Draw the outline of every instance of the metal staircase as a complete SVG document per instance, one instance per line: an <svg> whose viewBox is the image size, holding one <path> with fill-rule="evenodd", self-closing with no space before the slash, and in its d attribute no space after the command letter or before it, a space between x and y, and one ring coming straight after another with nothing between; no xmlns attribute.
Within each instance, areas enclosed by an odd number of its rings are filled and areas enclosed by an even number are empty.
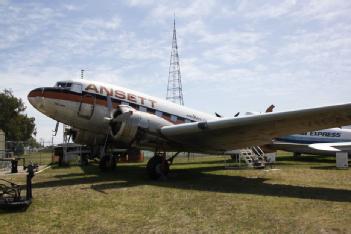
<svg viewBox="0 0 351 234"><path fill-rule="evenodd" d="M259 169L265 167L265 156L263 150L258 146L253 146L247 149L250 151L251 151L250 160L251 163L249 164L247 163L248 166L251 167Z"/></svg>
<svg viewBox="0 0 351 234"><path fill-rule="evenodd" d="M239 163L239 165L235 167L241 167L241 162L244 161L247 167L251 168L260 169L265 168L265 162L266 164L265 155L263 151L259 146L253 146L237 151L238 153L232 156L232 159L236 159L237 163ZM225 163L225 168L233 168L233 166L230 166L228 162L226 160Z"/></svg>

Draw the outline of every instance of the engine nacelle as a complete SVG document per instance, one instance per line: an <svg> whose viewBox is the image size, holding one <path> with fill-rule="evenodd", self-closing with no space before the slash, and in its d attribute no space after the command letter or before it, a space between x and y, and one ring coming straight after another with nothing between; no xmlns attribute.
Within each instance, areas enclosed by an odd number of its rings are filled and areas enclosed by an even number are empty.
<svg viewBox="0 0 351 234"><path fill-rule="evenodd" d="M124 144L129 145L136 139L139 132L145 134L143 137L145 138L149 136L159 136L159 130L164 126L168 126L173 124L166 120L155 115L133 109L132 107L124 105L120 105L113 115L113 118L110 123L111 129L111 135L116 142L119 142Z"/></svg>
<svg viewBox="0 0 351 234"><path fill-rule="evenodd" d="M100 145L104 144L106 137L106 135L100 135L92 133L87 131L74 129L71 129L72 141L78 144L89 145Z"/></svg>

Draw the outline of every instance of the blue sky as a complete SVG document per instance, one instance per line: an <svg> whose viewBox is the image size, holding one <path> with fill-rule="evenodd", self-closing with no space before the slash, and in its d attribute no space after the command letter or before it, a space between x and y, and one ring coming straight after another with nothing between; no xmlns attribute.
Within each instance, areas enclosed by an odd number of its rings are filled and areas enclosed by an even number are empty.
<svg viewBox="0 0 351 234"><path fill-rule="evenodd" d="M185 105L207 112L217 112L229 117L239 111L264 111L267 106L274 103L279 111L351 102L350 88L351 84L351 1L334 0L238 1L219 1L205 0L183 1L144 1L138 0L114 1L110 0L98 1L26 1L0 0L0 69L1 89L11 88L15 95L23 98L28 106L27 114L36 118L39 138L49 140L55 123L32 108L25 98L30 89L42 86L51 86L58 80L80 77L80 69L86 69L85 78L113 83L160 97L165 97L172 35L173 13L176 15L177 32Z"/></svg>

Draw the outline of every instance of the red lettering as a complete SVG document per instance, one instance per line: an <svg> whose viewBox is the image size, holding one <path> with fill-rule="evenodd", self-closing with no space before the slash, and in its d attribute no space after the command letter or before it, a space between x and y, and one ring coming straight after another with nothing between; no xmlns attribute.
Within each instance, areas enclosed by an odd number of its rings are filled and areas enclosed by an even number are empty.
<svg viewBox="0 0 351 234"><path fill-rule="evenodd" d="M98 93L97 87L93 84L89 84L85 89L86 91L91 90L92 90L96 93Z"/></svg>
<svg viewBox="0 0 351 234"><path fill-rule="evenodd" d="M138 96L140 99L141 104L144 105L144 102L145 98L140 96Z"/></svg>
<svg viewBox="0 0 351 234"><path fill-rule="evenodd" d="M115 90L115 97L116 97L120 99L126 99L126 95L125 92L119 90Z"/></svg>
<svg viewBox="0 0 351 234"><path fill-rule="evenodd" d="M156 101L154 101L150 99L149 100L151 103L153 109L155 106Z"/></svg>
<svg viewBox="0 0 351 234"><path fill-rule="evenodd" d="M137 100L136 102L136 96L132 94L128 93L127 97L129 98L126 98L130 101L135 102L136 104Z"/></svg>
<svg viewBox="0 0 351 234"><path fill-rule="evenodd" d="M112 96L113 94L113 89L108 90L106 87L102 86L100 86L100 94L104 94L104 90L107 96Z"/></svg>

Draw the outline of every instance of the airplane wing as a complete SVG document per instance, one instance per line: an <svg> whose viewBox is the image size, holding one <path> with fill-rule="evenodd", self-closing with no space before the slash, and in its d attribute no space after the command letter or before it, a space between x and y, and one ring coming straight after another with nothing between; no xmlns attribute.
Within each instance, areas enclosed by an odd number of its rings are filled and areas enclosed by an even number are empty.
<svg viewBox="0 0 351 234"><path fill-rule="evenodd" d="M337 143L320 143L310 144L309 147L313 149L325 151L338 152L342 151L351 153L351 142L339 142Z"/></svg>
<svg viewBox="0 0 351 234"><path fill-rule="evenodd" d="M231 118L223 118L216 120L183 124L163 127L161 130L162 135L170 141L182 148L196 150L202 152L217 151L221 152L256 145L263 145L271 142L272 138L280 136L299 133L316 130L329 128L337 126L347 125L351 123L351 104L345 104L341 105L337 105L283 112L267 113L256 115Z"/></svg>

